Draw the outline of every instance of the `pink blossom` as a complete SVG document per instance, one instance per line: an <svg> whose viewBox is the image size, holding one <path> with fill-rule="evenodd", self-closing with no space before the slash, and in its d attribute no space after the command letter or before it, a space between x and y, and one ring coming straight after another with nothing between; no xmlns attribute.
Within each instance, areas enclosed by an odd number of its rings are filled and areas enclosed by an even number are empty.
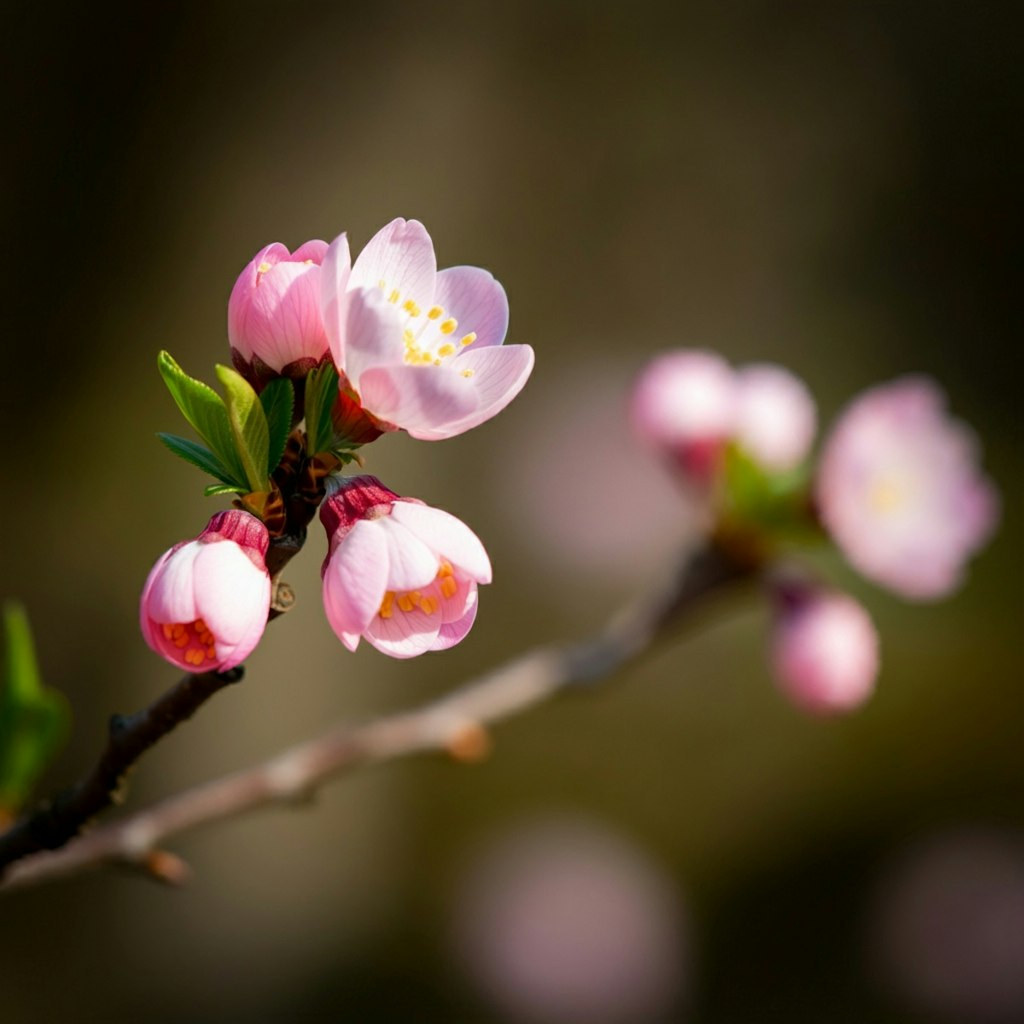
<svg viewBox="0 0 1024 1024"><path fill-rule="evenodd" d="M959 585L966 559L988 540L998 516L998 498L994 488L978 469L978 447L969 428L947 415L943 393L929 378L911 377L874 388L855 399L840 418L824 448L817 484L817 496L823 521L848 559L862 574L909 598L932 599L947 595Z"/></svg>
<svg viewBox="0 0 1024 1024"><path fill-rule="evenodd" d="M270 578L264 562L269 542L267 529L254 515L233 509L215 514L197 539L176 545L160 557L147 578L140 602L140 624L147 645L171 663L190 672L223 671L237 666L252 652L261 637L267 621L271 590Z"/></svg>
<svg viewBox="0 0 1024 1024"><path fill-rule="evenodd" d="M328 245L318 239L302 244L292 255L281 243L273 243L260 250L238 277L228 303L228 330L233 359L240 372L254 382L278 375L302 377L325 357L329 347L320 312L321 267Z"/></svg>
<svg viewBox="0 0 1024 1024"><path fill-rule="evenodd" d="M320 515L329 537L330 550L322 569L324 606L331 626L347 649L355 651L362 637L381 652L397 658L409 658L428 651L447 649L462 640L471 628L477 612L477 586L491 581L491 565L481 542L467 526L450 514L412 499L399 497L370 475L345 479L321 506Z"/></svg>
<svg viewBox="0 0 1024 1024"><path fill-rule="evenodd" d="M345 236L336 239L325 257L321 296L324 323L335 363L364 410L377 421L423 440L441 440L464 432L496 415L521 391L529 376L535 359L531 346L503 346L508 323L508 304L503 288L485 269L463 266L437 271L433 245L422 223L398 218L379 231L351 265Z"/></svg>
<svg viewBox="0 0 1024 1024"><path fill-rule="evenodd" d="M717 468L725 445L733 433L736 420L736 383L734 371L721 357L709 351L682 349L660 355L647 365L635 383L631 399L631 418L635 434L649 446L665 454L692 479L708 480Z"/></svg>
<svg viewBox="0 0 1024 1024"><path fill-rule="evenodd" d="M751 364L736 371L737 397L735 440L764 468L775 471L784 471L796 467L809 453L816 431L816 407L810 392L802 381L783 367L770 364Z"/></svg>
<svg viewBox="0 0 1024 1024"><path fill-rule="evenodd" d="M863 704L873 693L879 665L877 632L866 610L854 599L842 593L798 586L782 588L778 594L772 641L772 662L779 687L797 706L812 713L825 714L849 711Z"/></svg>

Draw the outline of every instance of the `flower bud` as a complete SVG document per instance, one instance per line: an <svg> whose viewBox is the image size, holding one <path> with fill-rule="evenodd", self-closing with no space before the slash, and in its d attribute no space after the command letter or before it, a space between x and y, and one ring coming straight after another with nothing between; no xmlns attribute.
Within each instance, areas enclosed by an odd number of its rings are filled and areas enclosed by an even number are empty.
<svg viewBox="0 0 1024 1024"><path fill-rule="evenodd" d="M736 384L734 372L724 360L710 352L699 350L679 350L666 353L654 359L642 372L635 384L631 400L631 418L635 434L646 444L669 457L690 480L701 483L708 482L717 470L724 447L734 429L736 413Z"/></svg>
<svg viewBox="0 0 1024 1024"><path fill-rule="evenodd" d="M268 531L257 518L246 512L231 510L215 514L197 539L175 545L156 562L145 584L140 603L140 625L147 644L169 662L191 673L224 671L240 664L253 651L266 626L271 593L270 577L264 562L269 543Z"/></svg>
<svg viewBox="0 0 1024 1024"><path fill-rule="evenodd" d="M300 378L325 358L329 346L320 308L321 264L328 247L325 242L314 240L305 243L291 255L281 243L273 243L260 250L238 277L228 303L228 331L233 360L240 373L256 386L278 375Z"/></svg>
<svg viewBox="0 0 1024 1024"><path fill-rule="evenodd" d="M413 499L401 498L370 475L342 480L321 507L320 516L329 537L329 553L322 568L323 596L328 622L344 645L354 651L363 637L379 651L397 658L409 658L428 651L446 649L461 641L471 628L477 612L477 585L491 582L491 564L479 539L457 518Z"/></svg>
<svg viewBox="0 0 1024 1024"><path fill-rule="evenodd" d="M796 467L809 454L816 428L816 410L814 400L803 382L783 367L770 364L752 364L736 370L737 396L736 442L756 461L769 471L785 471Z"/></svg>
<svg viewBox="0 0 1024 1024"><path fill-rule="evenodd" d="M854 599L842 593L797 584L781 586L775 596L776 604L771 653L774 672L780 689L799 707L808 712L825 715L851 711L865 702L873 693L879 665L877 632L866 610Z"/></svg>

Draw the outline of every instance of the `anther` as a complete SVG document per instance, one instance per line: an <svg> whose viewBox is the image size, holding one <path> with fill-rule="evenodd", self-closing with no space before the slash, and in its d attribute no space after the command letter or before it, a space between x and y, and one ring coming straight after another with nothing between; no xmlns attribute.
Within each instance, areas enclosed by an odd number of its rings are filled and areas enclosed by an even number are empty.
<svg viewBox="0 0 1024 1024"><path fill-rule="evenodd" d="M441 333L445 334L449 334L453 333L459 322L454 318L450 317L442 322L439 326Z"/></svg>

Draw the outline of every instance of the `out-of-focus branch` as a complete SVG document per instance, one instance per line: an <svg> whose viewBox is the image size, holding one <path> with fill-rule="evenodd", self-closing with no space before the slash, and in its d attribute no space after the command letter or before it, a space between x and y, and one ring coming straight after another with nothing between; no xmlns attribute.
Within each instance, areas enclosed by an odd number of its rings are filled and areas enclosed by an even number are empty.
<svg viewBox="0 0 1024 1024"><path fill-rule="evenodd" d="M176 834L271 804L304 798L331 777L359 765L388 760L425 751L446 751L458 759L473 760L487 752L487 726L525 711L560 692L602 680L649 650L657 639L704 606L706 599L752 576L753 568L730 561L714 549L696 558L665 592L617 615L599 633L577 644L537 648L437 699L412 710L355 725L341 725L312 740L289 749L266 762L193 788L70 842L61 850L37 853L13 864L1 889L16 889L116 862L147 869L161 843Z"/></svg>

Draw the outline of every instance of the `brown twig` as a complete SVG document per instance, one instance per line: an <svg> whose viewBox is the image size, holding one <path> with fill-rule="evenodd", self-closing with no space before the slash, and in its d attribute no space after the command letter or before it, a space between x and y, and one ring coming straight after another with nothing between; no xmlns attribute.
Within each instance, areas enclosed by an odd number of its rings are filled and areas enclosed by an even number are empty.
<svg viewBox="0 0 1024 1024"><path fill-rule="evenodd" d="M287 750L268 761L186 791L72 841L61 851L34 854L13 865L1 889L16 889L112 863L146 867L165 839L207 823L219 822L255 808L304 797L333 776L353 767L432 750L446 751L460 759L473 760L487 753L488 737L484 727L524 711L562 691L606 678L650 649L655 640L723 587L749 578L754 568L734 563L711 550L694 561L663 595L616 616L592 638L570 646L540 648L525 654L441 698L414 709L355 726L341 725L310 741Z"/></svg>

